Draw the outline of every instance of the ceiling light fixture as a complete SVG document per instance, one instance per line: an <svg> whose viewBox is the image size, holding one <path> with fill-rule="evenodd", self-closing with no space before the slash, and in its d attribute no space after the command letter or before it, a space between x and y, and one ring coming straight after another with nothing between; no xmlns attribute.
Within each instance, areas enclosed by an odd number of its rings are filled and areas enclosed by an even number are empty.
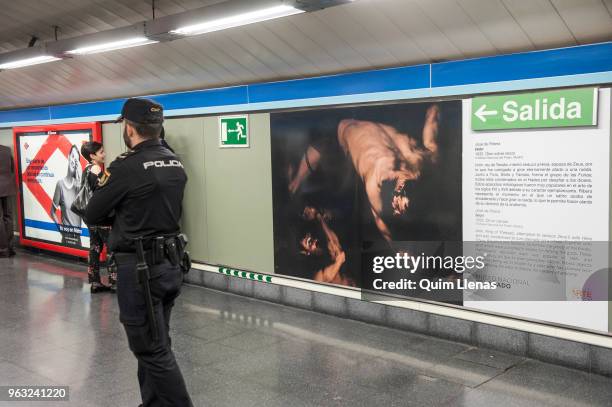
<svg viewBox="0 0 612 407"><path fill-rule="evenodd" d="M0 70L17 68L44 63L87 54L92 54L156 43L174 41L183 38L274 19L306 12L310 12L349 3L353 0L228 0L214 4L179 13L165 16L127 26L80 36L35 44L33 40L29 43L30 47L0 54Z"/></svg>
<svg viewBox="0 0 612 407"><path fill-rule="evenodd" d="M40 56L22 59L9 62L1 63L0 65L0 69L11 69L18 68L40 64L59 60L62 59L53 56L47 55Z"/></svg>
<svg viewBox="0 0 612 407"><path fill-rule="evenodd" d="M272 7L244 13L196 24L186 26L170 31L171 34L188 35L197 35L221 30L249 24L297 14L305 11L294 7L285 5Z"/></svg>
<svg viewBox="0 0 612 407"><path fill-rule="evenodd" d="M159 42L145 37L135 37L127 39L116 41L108 42L100 44L82 47L77 48L66 52L68 54L75 55L92 54L109 51L128 48L155 43Z"/></svg>

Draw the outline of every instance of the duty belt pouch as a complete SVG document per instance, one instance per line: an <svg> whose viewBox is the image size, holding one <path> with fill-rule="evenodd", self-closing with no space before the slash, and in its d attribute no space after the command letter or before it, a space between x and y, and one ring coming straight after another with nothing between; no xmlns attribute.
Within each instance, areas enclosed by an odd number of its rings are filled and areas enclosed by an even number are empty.
<svg viewBox="0 0 612 407"><path fill-rule="evenodd" d="M179 253L180 265L183 272L185 274L190 271L191 266L191 262L190 253L186 249L188 242L188 237L182 233L177 236L176 240L179 249Z"/></svg>
<svg viewBox="0 0 612 407"><path fill-rule="evenodd" d="M164 237L156 237L154 240L152 249L153 263L156 264L160 264L163 260L165 257L165 241Z"/></svg>
<svg viewBox="0 0 612 407"><path fill-rule="evenodd" d="M175 238L165 239L165 247L168 258L172 265L176 266L180 264L180 249L177 243L177 239Z"/></svg>

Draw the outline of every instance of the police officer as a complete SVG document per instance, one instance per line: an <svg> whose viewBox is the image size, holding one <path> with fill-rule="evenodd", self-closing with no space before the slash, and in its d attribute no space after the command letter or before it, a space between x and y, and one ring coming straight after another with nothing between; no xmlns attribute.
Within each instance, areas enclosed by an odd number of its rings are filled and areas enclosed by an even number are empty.
<svg viewBox="0 0 612 407"><path fill-rule="evenodd" d="M169 319L175 299L179 294L184 275L177 259L183 255L177 251L182 200L187 177L182 164L172 152L161 145L159 137L163 121L163 107L149 99L131 98L125 102L119 120L124 124L123 139L130 151L119 156L100 177L99 185L94 192L85 212L85 223L98 225L107 224L113 226L107 247L114 253L117 266L117 292L121 321L126 332L130 348L138 360L138 374L143 406L193 406L182 375L171 348L169 333ZM138 261L137 251L138 245L145 249L140 253L145 261L146 275L137 272L141 265Z"/></svg>

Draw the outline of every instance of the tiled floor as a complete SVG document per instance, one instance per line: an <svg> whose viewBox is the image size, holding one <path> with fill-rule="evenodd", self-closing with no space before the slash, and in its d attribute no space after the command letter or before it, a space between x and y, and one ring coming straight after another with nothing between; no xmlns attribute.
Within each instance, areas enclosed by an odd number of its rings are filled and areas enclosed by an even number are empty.
<svg viewBox="0 0 612 407"><path fill-rule="evenodd" d="M173 346L196 406L474 406L485 407L526 406L612 406L612 380L540 362L416 334L412 334L186 285L174 311L172 325ZM21 252L15 259L0 259L0 385L69 385L71 402L4 403L0 405L35 406L136 406L140 403L136 374L136 363L128 348L118 317L116 298L110 292L90 296L83 265L71 263L44 256Z"/></svg>

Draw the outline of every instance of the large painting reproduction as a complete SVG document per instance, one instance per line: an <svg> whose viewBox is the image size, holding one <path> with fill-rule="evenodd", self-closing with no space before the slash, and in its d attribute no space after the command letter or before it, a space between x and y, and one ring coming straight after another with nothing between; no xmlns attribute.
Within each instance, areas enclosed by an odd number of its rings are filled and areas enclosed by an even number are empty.
<svg viewBox="0 0 612 407"><path fill-rule="evenodd" d="M432 103L401 103L381 105L337 108L333 107L271 114L271 133L274 221L275 272L316 281L368 289L371 284L371 257L375 255L395 255L403 253L440 255L459 251L462 238L461 153L462 118L460 101L443 101ZM443 270L428 270L427 279L451 279L460 277ZM461 303L461 293L457 292L446 298L430 298L453 303ZM428 298L428 293L415 291L412 296ZM411 278L424 278L417 272Z"/></svg>

